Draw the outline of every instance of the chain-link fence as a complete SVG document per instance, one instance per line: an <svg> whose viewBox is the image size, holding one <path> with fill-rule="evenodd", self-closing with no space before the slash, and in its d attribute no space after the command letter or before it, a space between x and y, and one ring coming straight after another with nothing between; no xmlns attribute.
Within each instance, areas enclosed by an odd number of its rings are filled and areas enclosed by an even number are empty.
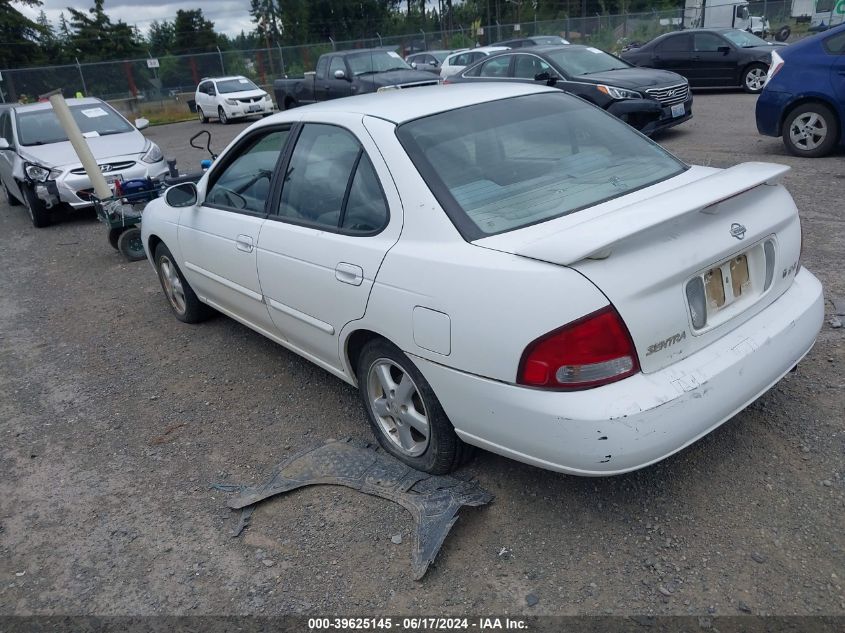
<svg viewBox="0 0 845 633"><path fill-rule="evenodd" d="M5 102L15 102L24 94L30 99L60 87L68 97L79 94L123 102L127 111L135 111L143 104L165 107L175 101L191 99L197 83L205 76L243 75L268 89L274 78L295 76L314 69L318 57L326 51L389 46L403 56L425 50L468 48L514 38L538 35L558 35L573 43L584 43L616 53L628 42L645 42L662 33L690 26L690 18L681 8L672 11L570 18L548 21L529 21L518 24L495 24L472 28L459 25L450 30L433 32L420 31L398 36L383 36L347 41L332 41L308 45L220 51L142 59L1 70L0 97ZM792 0L756 1L750 11L767 16L772 30L791 19Z"/></svg>

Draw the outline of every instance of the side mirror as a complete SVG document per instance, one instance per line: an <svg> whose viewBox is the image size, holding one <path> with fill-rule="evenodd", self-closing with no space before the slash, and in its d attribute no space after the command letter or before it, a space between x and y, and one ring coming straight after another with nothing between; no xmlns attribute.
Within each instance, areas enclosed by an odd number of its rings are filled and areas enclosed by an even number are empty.
<svg viewBox="0 0 845 633"><path fill-rule="evenodd" d="M334 77L337 79L345 79L346 75L344 71L340 69L339 69L334 72Z"/></svg>
<svg viewBox="0 0 845 633"><path fill-rule="evenodd" d="M138 130L142 130L147 128L148 127L150 123L148 119L144 118L139 118L134 121L135 126Z"/></svg>
<svg viewBox="0 0 845 633"><path fill-rule="evenodd" d="M417 69L417 63L415 62L413 62L410 64L413 69Z"/></svg>
<svg viewBox="0 0 845 633"><path fill-rule="evenodd" d="M719 52L723 54L728 54L731 50L729 46L720 46L717 48L717 52Z"/></svg>
<svg viewBox="0 0 845 633"><path fill-rule="evenodd" d="M7 139L5 138L0 137L0 150L7 150L11 147Z"/></svg>
<svg viewBox="0 0 845 633"><path fill-rule="evenodd" d="M167 189L165 193L165 200L168 205L176 208L189 207L195 205L198 199L198 191L194 182L186 182L175 185Z"/></svg>
<svg viewBox="0 0 845 633"><path fill-rule="evenodd" d="M548 72L544 71L539 73L534 76L534 80L537 81L547 81L550 79L550 75Z"/></svg>

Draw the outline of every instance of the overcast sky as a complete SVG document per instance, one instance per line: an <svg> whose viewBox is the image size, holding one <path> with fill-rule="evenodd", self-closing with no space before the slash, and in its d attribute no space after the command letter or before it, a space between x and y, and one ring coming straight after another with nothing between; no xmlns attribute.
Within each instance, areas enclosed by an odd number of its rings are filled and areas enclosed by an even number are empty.
<svg viewBox="0 0 845 633"><path fill-rule="evenodd" d="M253 28L249 13L249 0L191 0L180 2L169 0L106 0L104 6L106 13L115 21L119 19L131 25L136 25L144 32L152 20L174 19L177 9L192 9L201 8L206 18L214 22L216 31L233 35L237 34L243 29L246 33ZM50 20L57 26L59 15L63 10L68 17L67 7L71 6L80 10L88 10L93 4L93 0L43 0L42 7ZM40 9L18 6L22 12L34 18L38 15Z"/></svg>

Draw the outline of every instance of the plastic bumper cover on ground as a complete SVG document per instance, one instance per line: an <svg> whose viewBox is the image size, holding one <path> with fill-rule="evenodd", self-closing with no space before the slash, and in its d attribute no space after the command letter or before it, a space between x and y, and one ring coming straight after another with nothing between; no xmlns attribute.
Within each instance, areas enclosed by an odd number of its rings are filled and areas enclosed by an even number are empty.
<svg viewBox="0 0 845 633"><path fill-rule="evenodd" d="M813 275L802 268L790 289L770 306L710 346L656 373L636 375L605 387L577 392L555 392L524 388L467 374L418 358L414 359L440 399L459 436L469 443L539 467L577 475L602 476L618 474L642 468L672 455L718 427L760 396L789 371L810 350L821 327L824 313L821 285Z"/></svg>

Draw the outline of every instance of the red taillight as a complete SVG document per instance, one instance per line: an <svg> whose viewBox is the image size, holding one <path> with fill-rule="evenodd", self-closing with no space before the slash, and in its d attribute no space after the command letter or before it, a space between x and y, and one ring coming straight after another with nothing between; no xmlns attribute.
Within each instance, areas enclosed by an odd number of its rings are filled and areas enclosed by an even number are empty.
<svg viewBox="0 0 845 633"><path fill-rule="evenodd" d="M574 390L592 388L620 380L640 371L635 349L629 333L620 316L611 305L549 333L532 342L524 352L519 366L518 383L527 386Z"/></svg>

